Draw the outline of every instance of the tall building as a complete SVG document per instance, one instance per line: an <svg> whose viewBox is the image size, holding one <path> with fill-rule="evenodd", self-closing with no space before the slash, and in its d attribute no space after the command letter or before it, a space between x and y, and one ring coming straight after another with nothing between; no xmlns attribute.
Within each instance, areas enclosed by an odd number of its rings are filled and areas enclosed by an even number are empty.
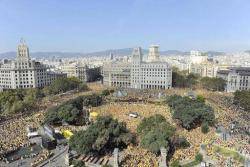
<svg viewBox="0 0 250 167"><path fill-rule="evenodd" d="M114 61L104 64L102 70L103 82L105 85L119 87L127 88L144 89L168 89L172 87L172 69L168 63L159 61L159 57L158 46L150 47L154 49L150 49L148 58L151 61L147 62L143 61L143 55L140 47L134 49L132 55L131 62L125 61Z"/></svg>
<svg viewBox="0 0 250 167"><path fill-rule="evenodd" d="M250 90L250 67L233 67L225 70L219 70L217 73L217 77L224 79L226 82L226 89L224 89L228 92L234 92L237 90Z"/></svg>
<svg viewBox="0 0 250 167"><path fill-rule="evenodd" d="M66 77L66 74L54 72L50 70L47 66L39 62L32 60L31 59L29 53L29 49L24 40L21 40L20 43L17 48L17 55L16 59L11 61L7 60L3 61L0 65L0 88L3 89L29 88L43 87L47 85L51 84L51 82L60 77Z"/></svg>
<svg viewBox="0 0 250 167"><path fill-rule="evenodd" d="M159 61L159 55L160 57L159 50L159 46L157 45L151 45L149 49L148 60L148 61L152 61L150 62L155 61Z"/></svg>

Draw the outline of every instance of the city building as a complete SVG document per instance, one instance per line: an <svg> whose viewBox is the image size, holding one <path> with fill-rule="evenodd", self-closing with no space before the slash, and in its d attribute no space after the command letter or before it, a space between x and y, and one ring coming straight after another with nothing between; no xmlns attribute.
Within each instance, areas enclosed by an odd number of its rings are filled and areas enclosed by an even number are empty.
<svg viewBox="0 0 250 167"><path fill-rule="evenodd" d="M140 47L133 50L132 57L130 63L128 60L124 61L112 61L103 65L102 72L103 80L103 84L110 86L121 87L125 88L146 89L170 89L172 86L172 69L168 63L159 61L159 55L158 46L152 45L149 50L148 61L143 61L143 56L142 51Z"/></svg>
<svg viewBox="0 0 250 167"><path fill-rule="evenodd" d="M49 85L56 79L60 77L66 77L66 74L61 73L52 71L45 65L39 62L32 60L31 59L29 53L29 49L28 47L22 39L21 42L18 46L17 51L17 56L15 60L7 60L3 61L0 65L0 88L3 89L7 89L28 88L32 88L43 87L47 85Z"/></svg>
<svg viewBox="0 0 250 167"><path fill-rule="evenodd" d="M209 59L206 53L204 53L197 51L191 51L190 54L189 72L190 73L197 74L202 77L216 77L219 66L218 62L213 60L214 59Z"/></svg>
<svg viewBox="0 0 250 167"><path fill-rule="evenodd" d="M217 63L208 61L204 61L206 62L203 62L199 64L195 64L191 63L189 67L189 73L192 73L197 74L202 77L216 77L218 69L219 69L219 65Z"/></svg>
<svg viewBox="0 0 250 167"><path fill-rule="evenodd" d="M62 72L67 74L67 77L75 77L79 79L81 81L87 82L88 78L87 75L88 67L85 65L83 65L79 63L75 62L70 62L72 63L67 63L60 65L60 69Z"/></svg>
<svg viewBox="0 0 250 167"><path fill-rule="evenodd" d="M233 67L225 70L219 70L217 73L217 77L224 79L226 82L226 89L224 89L228 92L234 92L237 90L250 90L250 67Z"/></svg>

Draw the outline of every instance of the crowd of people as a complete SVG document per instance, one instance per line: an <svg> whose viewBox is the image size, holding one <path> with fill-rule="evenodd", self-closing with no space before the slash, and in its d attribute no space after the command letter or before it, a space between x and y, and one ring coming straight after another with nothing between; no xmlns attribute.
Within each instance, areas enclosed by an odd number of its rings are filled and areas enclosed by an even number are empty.
<svg viewBox="0 0 250 167"><path fill-rule="evenodd" d="M5 121L4 123L0 125L0 155L2 155L15 150L25 145L29 142L27 136L26 129L28 125L32 126L37 128L43 121L43 117L44 119L43 113L37 113L31 116L16 118L12 120Z"/></svg>
<svg viewBox="0 0 250 167"><path fill-rule="evenodd" d="M124 149L121 165L123 167L157 167L158 165L158 159L155 154L152 153L146 150L139 147L133 147L129 146L125 151Z"/></svg>
<svg viewBox="0 0 250 167"><path fill-rule="evenodd" d="M98 107L92 108L92 112L93 110L101 115L111 115L118 120L126 123L129 130L130 128L131 132L136 132L137 125L139 124L144 117L148 117L153 115L157 113L163 115L166 119L166 120L172 124L174 124L174 122L171 117L171 113L169 112L169 108L168 106L152 104L139 103L135 103L123 102L119 102L115 103L107 103L103 105ZM138 116L137 118L130 117L129 115L131 112L135 112L139 115Z"/></svg>
<svg viewBox="0 0 250 167"><path fill-rule="evenodd" d="M35 158L31 164L32 167L35 167L36 166L45 160L52 156L52 153L47 150L42 150Z"/></svg>

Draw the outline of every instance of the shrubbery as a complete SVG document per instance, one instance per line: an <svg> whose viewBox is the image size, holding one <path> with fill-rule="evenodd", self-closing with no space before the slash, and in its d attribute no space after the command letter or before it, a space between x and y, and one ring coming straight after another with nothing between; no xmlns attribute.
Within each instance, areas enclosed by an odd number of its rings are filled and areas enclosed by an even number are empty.
<svg viewBox="0 0 250 167"><path fill-rule="evenodd" d="M140 144L142 147L147 149L156 154L157 154L160 152L160 148L163 147L164 147L168 150L169 149L170 139L173 135L175 130L166 120L162 115L157 114L148 118L144 118L137 128L137 131L140 136L141 141Z"/></svg>
<svg viewBox="0 0 250 167"><path fill-rule="evenodd" d="M209 125L213 125L215 120L215 116L212 107L209 106L204 103L197 100L193 100L187 97L182 97L177 95L173 95L173 96L168 97L166 101L167 103L171 108L173 112L173 118L178 119L184 128L189 130L201 125L202 123L206 123Z"/></svg>
<svg viewBox="0 0 250 167"><path fill-rule="evenodd" d="M98 117L96 121L88 127L88 129L84 131L84 130L78 132L70 139L69 144L71 148L79 153L86 154L102 155L107 153L111 153L115 147L116 148L123 149L133 142L134 139L132 134L127 130L126 125L125 123L119 122L117 121L119 120L114 119L110 116L107 116L103 117Z"/></svg>

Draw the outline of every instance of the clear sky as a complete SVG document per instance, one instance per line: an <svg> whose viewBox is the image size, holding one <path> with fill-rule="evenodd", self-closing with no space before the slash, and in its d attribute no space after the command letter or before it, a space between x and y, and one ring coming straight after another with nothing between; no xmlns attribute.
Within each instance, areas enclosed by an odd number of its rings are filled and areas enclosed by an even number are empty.
<svg viewBox="0 0 250 167"><path fill-rule="evenodd" d="M151 44L159 44L161 50L173 50L173 49L185 51L195 49L206 51L210 50L225 51L230 52L250 49L250 0L0 0L0 52L10 51L14 51L21 37L25 39L29 46L31 51L62 51L89 52L107 49L125 48L139 46L146 48Z"/></svg>

